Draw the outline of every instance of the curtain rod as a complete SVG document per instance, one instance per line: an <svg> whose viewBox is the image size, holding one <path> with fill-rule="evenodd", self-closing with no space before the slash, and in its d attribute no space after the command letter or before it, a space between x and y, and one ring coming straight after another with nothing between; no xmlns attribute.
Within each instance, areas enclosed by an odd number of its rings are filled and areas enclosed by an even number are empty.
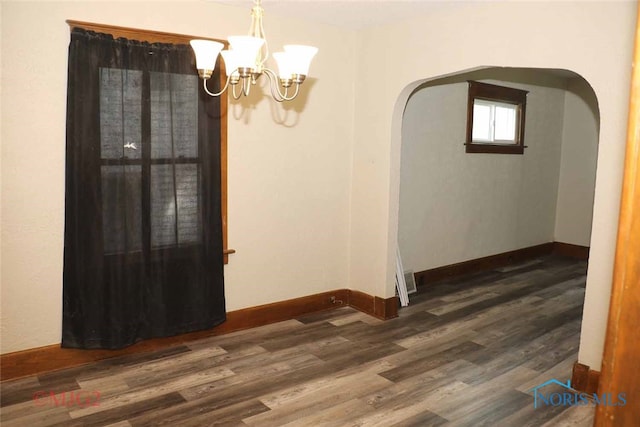
<svg viewBox="0 0 640 427"><path fill-rule="evenodd" d="M116 38L120 37L155 43L181 43L188 44L191 39L198 39L213 40L224 44L227 48L228 42L224 40L199 36L186 35L150 30L118 26L67 19L66 22L69 26L71 30L78 28L112 35Z"/></svg>

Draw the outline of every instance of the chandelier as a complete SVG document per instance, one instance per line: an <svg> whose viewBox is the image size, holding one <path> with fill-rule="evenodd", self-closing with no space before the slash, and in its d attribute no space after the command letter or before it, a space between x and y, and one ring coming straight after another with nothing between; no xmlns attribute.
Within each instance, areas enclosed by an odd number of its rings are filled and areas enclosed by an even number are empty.
<svg viewBox="0 0 640 427"><path fill-rule="evenodd" d="M224 44L209 40L191 40L190 44L195 52L198 74L203 80L203 86L206 93L211 96L221 96L231 86L230 92L235 100L249 95L251 86L255 84L260 76L264 74L268 78L272 97L278 102L289 101L295 98L299 92L299 88L308 74L310 63L318 49L312 46L296 45L284 45L284 51L272 54L278 66L278 73L266 67L265 63L269 56L269 51L265 36L262 19L264 14L264 10L261 5L261 0L254 0L254 5L251 11L251 24L248 36L229 36L228 41L230 46L228 50L222 50ZM207 87L207 81L213 74L218 54L222 55L227 76L226 83L220 92L212 94Z"/></svg>

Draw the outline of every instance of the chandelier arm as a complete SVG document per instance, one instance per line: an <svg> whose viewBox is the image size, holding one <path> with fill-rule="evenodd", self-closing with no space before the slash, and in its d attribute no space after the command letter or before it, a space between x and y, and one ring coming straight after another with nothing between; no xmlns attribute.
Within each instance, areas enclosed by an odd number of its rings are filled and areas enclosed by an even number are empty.
<svg viewBox="0 0 640 427"><path fill-rule="evenodd" d="M270 69L266 68L262 71L268 76L272 97L278 102L289 101L293 100L297 96L299 92L299 88L300 84L296 83L295 93L289 97L288 94L288 88L285 87L285 91L283 95L278 86L278 78L276 74Z"/></svg>
<svg viewBox="0 0 640 427"><path fill-rule="evenodd" d="M226 82L223 88L220 92L216 93L213 93L208 90L207 85L207 78L203 79L203 87L206 93L212 97L216 97L222 95L227 89L229 84L230 78L230 76L227 76Z"/></svg>
<svg viewBox="0 0 640 427"><path fill-rule="evenodd" d="M242 91L240 94L236 94L236 85L233 85L232 88L232 95L235 100L239 100L242 95Z"/></svg>
<svg viewBox="0 0 640 427"><path fill-rule="evenodd" d="M277 83L277 78L273 72L269 69L265 69L264 72L267 76L269 81L269 85L272 97L272 98L278 102L284 102L285 98L278 88Z"/></svg>
<svg viewBox="0 0 640 427"><path fill-rule="evenodd" d="M288 101L292 100L296 98L299 92L299 90L300 84L298 83L294 84L296 85L294 94L290 97L284 98L284 100Z"/></svg>

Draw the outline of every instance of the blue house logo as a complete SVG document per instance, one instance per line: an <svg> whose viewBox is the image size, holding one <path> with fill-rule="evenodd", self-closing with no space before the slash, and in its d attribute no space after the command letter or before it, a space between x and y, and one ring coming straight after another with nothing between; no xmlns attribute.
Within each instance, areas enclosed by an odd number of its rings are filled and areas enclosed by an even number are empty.
<svg viewBox="0 0 640 427"><path fill-rule="evenodd" d="M555 379L551 379L547 381L530 390L534 392L534 408L537 409L539 405L539 399L548 406L551 400L551 395L557 395L560 393L553 393L546 395L538 391L540 389L552 384L556 384L562 387L570 392L572 392L571 385L571 381L567 380L566 384L559 381ZM574 394L570 393L568 394Z"/></svg>
<svg viewBox="0 0 640 427"><path fill-rule="evenodd" d="M625 406L627 402L626 399L626 393L619 393L614 397L612 393L603 393L599 395L596 393L590 394L578 392L572 389L570 380L564 383L556 379L551 379L530 390L534 395L534 408L536 409L541 406L585 406L593 403L597 405L608 406ZM555 385L560 386L563 390L559 392L557 391L545 394L541 389L551 385Z"/></svg>

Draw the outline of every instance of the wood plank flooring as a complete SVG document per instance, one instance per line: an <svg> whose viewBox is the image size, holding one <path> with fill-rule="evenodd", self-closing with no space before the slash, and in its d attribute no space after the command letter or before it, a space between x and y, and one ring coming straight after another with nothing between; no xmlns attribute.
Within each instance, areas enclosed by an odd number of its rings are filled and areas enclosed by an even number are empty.
<svg viewBox="0 0 640 427"><path fill-rule="evenodd" d="M553 377L566 383L577 355L587 263L560 257L544 257L522 264L441 282L412 295L410 306L401 309L399 318L384 322L345 307L245 331L210 338L151 353L131 355L79 367L1 383L1 426L208 426L213 425L276 426L591 426L595 407L535 406L531 389Z"/></svg>

